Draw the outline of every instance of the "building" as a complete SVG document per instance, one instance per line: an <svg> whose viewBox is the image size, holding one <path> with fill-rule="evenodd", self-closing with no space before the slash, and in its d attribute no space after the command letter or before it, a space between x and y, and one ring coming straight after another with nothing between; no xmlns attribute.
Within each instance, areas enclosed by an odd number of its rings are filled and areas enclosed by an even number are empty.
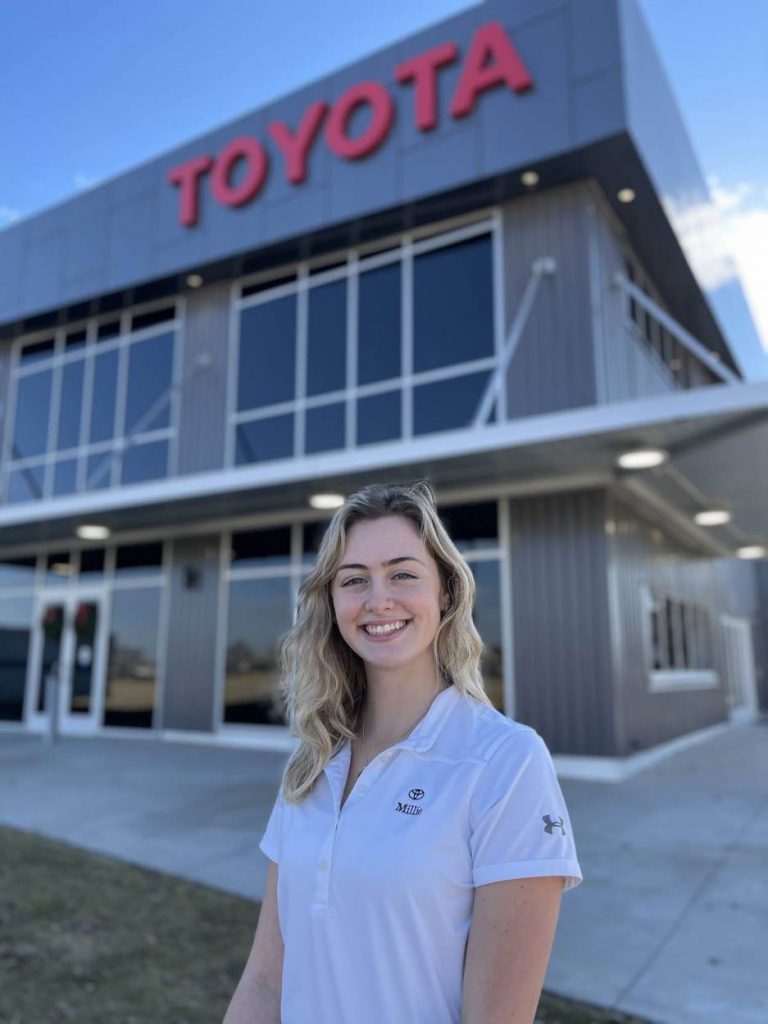
<svg viewBox="0 0 768 1024"><path fill-rule="evenodd" d="M449 530L467 555L478 583L476 622L486 644L484 675L496 706L541 731L553 752L586 771L737 717L755 717L768 701L765 562L744 557L768 545L768 381L738 280L710 300L698 283L685 226L709 198L670 90L635 2L595 3L578 0L489 0L0 233L0 386L3 434L0 527L0 716L3 730L45 732L55 696L62 733L201 738L279 747L288 741L277 697L277 643L292 621L300 579L312 562L329 514L309 502L316 494L347 493L369 481L431 479ZM668 453L656 468L622 468L618 456L651 447ZM702 526L693 516L715 509L731 514L726 524ZM45 690L55 664L59 682Z"/></svg>

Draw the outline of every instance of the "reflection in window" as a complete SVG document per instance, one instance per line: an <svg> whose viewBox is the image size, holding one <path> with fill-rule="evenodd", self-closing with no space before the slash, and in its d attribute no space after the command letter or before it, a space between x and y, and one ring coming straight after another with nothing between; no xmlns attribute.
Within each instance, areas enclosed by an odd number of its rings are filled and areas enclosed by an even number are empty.
<svg viewBox="0 0 768 1024"><path fill-rule="evenodd" d="M239 465L279 458L287 458L293 456L294 446L294 415L291 413L238 424L236 431L236 464Z"/></svg>
<svg viewBox="0 0 768 1024"><path fill-rule="evenodd" d="M73 458L57 460L54 465L53 494L55 496L70 494L75 492L77 488L77 459Z"/></svg>
<svg viewBox="0 0 768 1024"><path fill-rule="evenodd" d="M33 612L32 596L17 596L0 598L0 720L20 722L23 720L23 710Z"/></svg>
<svg viewBox="0 0 768 1024"><path fill-rule="evenodd" d="M30 586L34 585L36 565L36 557L32 556L27 558L3 559L0 563L0 586L5 587Z"/></svg>
<svg viewBox="0 0 768 1024"><path fill-rule="evenodd" d="M86 460L86 474L84 490L95 490L108 488L111 482L112 466L114 459L113 451L107 451L88 456Z"/></svg>
<svg viewBox="0 0 768 1024"><path fill-rule="evenodd" d="M461 505L440 507L439 515L456 546L463 551L494 547L498 546L498 526L497 503L493 501Z"/></svg>
<svg viewBox="0 0 768 1024"><path fill-rule="evenodd" d="M359 279L358 316L358 384L367 384L401 376L401 266L398 262L361 273Z"/></svg>
<svg viewBox="0 0 768 1024"><path fill-rule="evenodd" d="M44 474L44 466L38 465L36 466L29 466L10 472L8 480L8 488L6 498L7 503L19 503L29 501L38 500L43 496Z"/></svg>
<svg viewBox="0 0 768 1024"><path fill-rule="evenodd" d="M95 358L93 372L93 390L90 422L89 441L94 442L113 439L115 432L115 418L117 383L118 349L99 353Z"/></svg>
<svg viewBox="0 0 768 1024"><path fill-rule="evenodd" d="M157 441L149 443L130 445L125 449L122 458L122 484L129 484L164 478L167 474L168 452L168 441Z"/></svg>
<svg viewBox="0 0 768 1024"><path fill-rule="evenodd" d="M158 627L160 612L160 587L123 588L114 590L109 637L108 664L104 711L104 725L151 729L156 686Z"/></svg>
<svg viewBox="0 0 768 1024"><path fill-rule="evenodd" d="M231 580L229 587L229 600L225 687L223 721L227 723L270 724L284 724L285 720L278 688L280 673L278 660L279 642L292 623L289 578Z"/></svg>
<svg viewBox="0 0 768 1024"><path fill-rule="evenodd" d="M162 543L150 543L146 544L123 545L117 548L115 560L115 574L117 578L136 577L144 577L160 574L162 567L163 547Z"/></svg>
<svg viewBox="0 0 768 1024"><path fill-rule="evenodd" d="M83 393L84 361L79 360L66 364L62 370L59 416L56 447L61 450L77 447L79 443Z"/></svg>
<svg viewBox="0 0 768 1024"><path fill-rule="evenodd" d="M52 384L52 371L46 370L25 376L19 379L17 386L12 458L19 459L46 453L47 446Z"/></svg>
<svg viewBox="0 0 768 1024"><path fill-rule="evenodd" d="M241 313L237 411L257 408L294 399L295 390L296 328L296 296L291 295L244 309ZM265 366L269 366L269 372L265 374Z"/></svg>
<svg viewBox="0 0 768 1024"><path fill-rule="evenodd" d="M128 381L124 434L129 436L134 430L147 431L168 426L170 422L170 401L160 401L167 396L172 384L174 334L164 334L131 344L129 348ZM159 404L157 411L147 420L147 413Z"/></svg>
<svg viewBox="0 0 768 1024"><path fill-rule="evenodd" d="M687 600L682 600L666 595L654 586L646 591L645 601L648 618L648 635L651 645L650 662L654 671L712 670L713 666L711 631L708 610L703 606Z"/></svg>
<svg viewBox="0 0 768 1024"><path fill-rule="evenodd" d="M279 566L286 566L290 564L290 556L291 534L290 527L276 527L250 531L234 532L231 539L231 553L230 557L232 566L241 569L254 567Z"/></svg>
<svg viewBox="0 0 768 1024"><path fill-rule="evenodd" d="M483 371L414 387L414 434L429 433L444 430L465 428L471 425L489 379L489 371Z"/></svg>
<svg viewBox="0 0 768 1024"><path fill-rule="evenodd" d="M500 565L498 560L476 561L470 563L477 590L473 613L473 621L483 641L483 651L481 659L481 670L486 692L496 708L503 711L504 707L503 684L503 669L501 612Z"/></svg>
<svg viewBox="0 0 768 1024"><path fill-rule="evenodd" d="M493 355L494 349L491 240L489 236L481 236L444 248L436 249L417 256L414 261L414 371L419 372Z"/></svg>
<svg viewBox="0 0 768 1024"><path fill-rule="evenodd" d="M309 315L307 369L307 396L316 395L346 388L346 279L311 288L309 292Z"/></svg>
<svg viewBox="0 0 768 1024"><path fill-rule="evenodd" d="M397 439L401 436L401 394L399 390L370 396L359 399L357 405L357 444L361 445Z"/></svg>
<svg viewBox="0 0 768 1024"><path fill-rule="evenodd" d="M305 429L305 453L310 454L324 451L344 449L345 445L345 402L340 402L306 410Z"/></svg>

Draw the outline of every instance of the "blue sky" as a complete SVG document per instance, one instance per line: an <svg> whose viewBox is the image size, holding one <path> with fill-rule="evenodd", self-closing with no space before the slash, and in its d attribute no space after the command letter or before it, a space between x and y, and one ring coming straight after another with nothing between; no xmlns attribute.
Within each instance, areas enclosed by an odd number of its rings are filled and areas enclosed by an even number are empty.
<svg viewBox="0 0 768 1024"><path fill-rule="evenodd" d="M457 0L321 0L133 0L128 4L81 0L17 0L3 5L0 21L0 153L0 227L45 208L82 189L113 176L361 56L471 5ZM640 0L722 219L724 243L736 264L766 348L768 344L768 272L764 254L768 222L768 0Z"/></svg>

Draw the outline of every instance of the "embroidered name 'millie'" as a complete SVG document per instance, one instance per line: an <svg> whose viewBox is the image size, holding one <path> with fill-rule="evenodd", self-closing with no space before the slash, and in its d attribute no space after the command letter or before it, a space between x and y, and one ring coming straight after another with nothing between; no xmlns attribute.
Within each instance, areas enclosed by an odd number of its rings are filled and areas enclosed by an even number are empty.
<svg viewBox="0 0 768 1024"><path fill-rule="evenodd" d="M398 800L395 810L402 813L416 816L422 814L423 808L413 804L403 803Z"/></svg>

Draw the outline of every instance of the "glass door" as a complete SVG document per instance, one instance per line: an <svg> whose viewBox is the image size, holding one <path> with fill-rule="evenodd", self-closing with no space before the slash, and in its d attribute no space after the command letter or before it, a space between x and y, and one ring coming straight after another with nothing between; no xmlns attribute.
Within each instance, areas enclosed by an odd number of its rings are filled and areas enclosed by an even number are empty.
<svg viewBox="0 0 768 1024"><path fill-rule="evenodd" d="M39 598L36 628L38 634L33 655L34 677L37 683L36 710L50 728L50 714L56 713L57 731L66 734L94 732L97 727L97 715L102 697L105 665L105 603L103 593L78 590L65 593L58 591L43 592Z"/></svg>

